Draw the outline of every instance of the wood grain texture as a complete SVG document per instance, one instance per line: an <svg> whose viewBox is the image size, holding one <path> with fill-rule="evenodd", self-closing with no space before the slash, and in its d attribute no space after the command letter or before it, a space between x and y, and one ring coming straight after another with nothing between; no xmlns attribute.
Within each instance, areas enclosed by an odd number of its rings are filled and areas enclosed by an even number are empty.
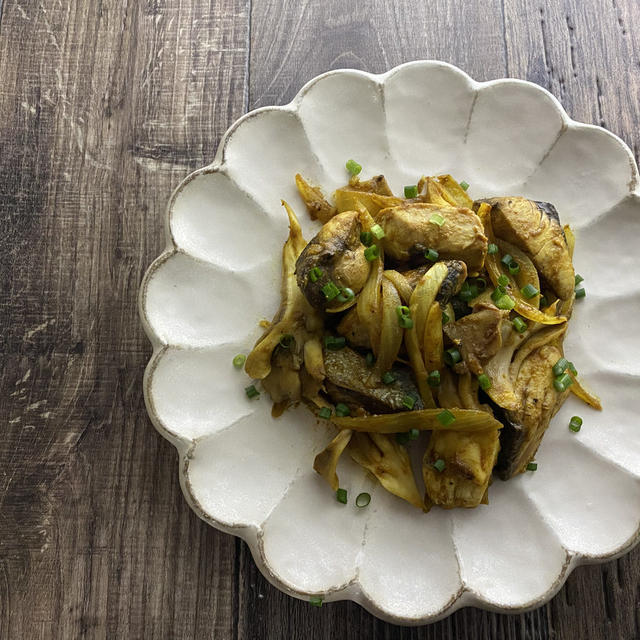
<svg viewBox="0 0 640 640"><path fill-rule="evenodd" d="M163 247L163 212L171 190L191 170L210 161L223 131L248 108L289 101L303 83L321 71L348 66L379 72L410 59L436 58L455 63L479 80L507 75L536 81L557 94L573 118L606 126L636 149L640 116L640 10L636 0L555 0L533 4L524 0L360 2L261 0L21 0L0 1L0 427L0 638L104 638L373 639L561 639L640 638L640 549L615 562L578 569L551 603L529 614L508 616L468 609L428 627L408 630L381 622L350 602L316 609L281 594L260 576L244 543L211 529L192 515L179 491L175 451L152 428L143 407L141 378L150 350L137 319L136 295L144 269Z"/></svg>

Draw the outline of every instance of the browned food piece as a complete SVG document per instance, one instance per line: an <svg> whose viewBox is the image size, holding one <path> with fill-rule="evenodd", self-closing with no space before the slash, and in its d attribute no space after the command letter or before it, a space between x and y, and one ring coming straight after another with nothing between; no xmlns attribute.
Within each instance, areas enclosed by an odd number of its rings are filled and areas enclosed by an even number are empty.
<svg viewBox="0 0 640 640"><path fill-rule="evenodd" d="M365 349L372 349L367 325L361 322L358 315L357 308L353 307L344 315L337 327L337 331L340 335L344 336L351 345Z"/></svg>
<svg viewBox="0 0 640 640"><path fill-rule="evenodd" d="M394 196L388 184L384 175L380 174L365 181L360 181L358 177L353 177L349 182L349 189L363 192L367 192L385 196Z"/></svg>
<svg viewBox="0 0 640 640"><path fill-rule="evenodd" d="M328 394L334 403L341 402L349 406L353 414L356 409L362 408L372 413L385 413L408 410L404 403L407 396L412 397L415 402L413 409L423 409L418 391L407 368L402 366L397 366L391 369L396 381L385 385L369 366L368 367L364 358L352 349L346 347L337 351L325 350L324 359L326 376L325 385Z"/></svg>
<svg viewBox="0 0 640 640"><path fill-rule="evenodd" d="M384 249L390 256L399 261L409 261L426 262L425 253L430 248L438 252L441 259L455 259L464 261L470 273L476 273L482 268L487 248L487 241L480 218L468 208L432 204L410 202L382 210L378 216L378 221L385 231ZM440 226L431 219L434 214L443 218L445 222Z"/></svg>
<svg viewBox="0 0 640 640"><path fill-rule="evenodd" d="M500 197L483 200L492 205L491 219L495 235L518 247L530 256L535 266L561 299L571 299L575 285L574 281L575 275L569 251L559 219L558 213L554 206L548 203L535 201L520 197Z"/></svg>
<svg viewBox="0 0 640 640"><path fill-rule="evenodd" d="M508 312L497 309L492 303L478 303L473 308L472 313L454 322L450 322L443 326L443 331L459 348L462 356L470 371L476 375L482 373L483 365L496 354L502 345L501 326L504 319L508 316Z"/></svg>
<svg viewBox="0 0 640 640"><path fill-rule="evenodd" d="M323 224L327 222L337 213L337 209L326 200L321 189L307 182L300 174L296 174L295 179L298 190L305 204L310 217L313 220L319 219Z"/></svg>
<svg viewBox="0 0 640 640"><path fill-rule="evenodd" d="M501 434L501 450L496 467L496 472L501 479L505 480L523 471L534 456L551 419L560 407L569 391L558 393L553 386L553 366L562 356L560 349L553 345L545 345L531 353L522 363L514 385L516 394L520 400L520 406L516 411L505 411L504 427Z"/></svg>
<svg viewBox="0 0 640 640"><path fill-rule="evenodd" d="M330 219L307 245L297 259L295 273L298 285L309 303L316 309L329 310L340 308L345 302L335 298L330 301L321 289L331 282L339 289L350 288L356 295L362 290L370 270L370 264L364 256L365 246L359 241L362 228L359 214L354 211L339 214ZM320 269L321 274L314 283L308 273L316 267Z"/></svg>

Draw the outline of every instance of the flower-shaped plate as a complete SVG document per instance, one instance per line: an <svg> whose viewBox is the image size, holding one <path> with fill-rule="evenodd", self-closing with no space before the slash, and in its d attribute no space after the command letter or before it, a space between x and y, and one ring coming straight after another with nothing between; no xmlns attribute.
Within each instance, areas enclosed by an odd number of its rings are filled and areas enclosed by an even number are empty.
<svg viewBox="0 0 640 640"><path fill-rule="evenodd" d="M552 94L530 82L508 79L479 83L448 63L426 61L405 64L379 76L351 70L332 71L310 81L289 105L257 109L238 120L224 136L213 163L189 176L175 191L168 206L166 251L150 266L141 287L140 314L154 349L143 383L147 407L155 427L179 449L181 488L194 511L212 526L245 539L263 575L279 588L298 598L353 599L377 616L402 624L424 624L468 605L512 613L541 605L557 591L577 564L608 560L632 548L640 533L640 343L631 321L640 316L640 251L640 201L635 160L624 142L604 129L572 121ZM519 195L552 202L577 234L575 269L584 276L588 297L578 302L565 345L568 356L602 397L604 410L597 413L570 397L553 421L537 454L538 471L490 486L490 504L473 510L433 510L426 515L382 490L344 455L338 473L352 500L345 507L312 468L313 458L334 435L329 426L319 423L303 405L273 420L267 396L251 401L245 396L246 376L231 365L235 354L248 353L261 332L258 321L271 318L279 305L281 250L287 235L287 218L279 202L283 197L297 210L307 241L317 232L297 193L293 176L298 172L330 193L346 181L345 159L354 158L364 166L363 177L383 172L397 193L423 175L449 173L470 183L470 196ZM352 498L362 490L373 494L370 506L357 510ZM566 428L572 414L582 414L585 424L578 434Z"/></svg>

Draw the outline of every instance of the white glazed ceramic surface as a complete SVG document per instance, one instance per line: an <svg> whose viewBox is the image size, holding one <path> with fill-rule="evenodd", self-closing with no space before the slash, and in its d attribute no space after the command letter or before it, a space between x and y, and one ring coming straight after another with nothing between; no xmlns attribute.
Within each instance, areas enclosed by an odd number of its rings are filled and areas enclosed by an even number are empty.
<svg viewBox="0 0 640 640"><path fill-rule="evenodd" d="M456 68L440 62L414 62L379 75L347 70L327 73L309 82L290 105L260 109L238 120L225 135L213 164L189 176L175 192L168 207L168 248L149 268L140 291L141 317L155 349L144 380L145 399L154 425L180 451L180 480L187 499L198 515L217 528L244 538L266 578L281 589L299 598L353 599L380 617L403 624L425 624L468 604L500 611L521 611L542 604L557 591L576 564L608 559L627 551L638 540L640 525L640 343L633 328L640 313L639 254L640 208L635 161L624 142L601 128L573 122L552 95L534 84L508 79L478 83ZM554 203L577 234L576 269L585 279L587 298L577 303L566 344L567 354L602 398L605 411L595 412L571 397L552 422L537 456L538 471L490 486L490 506L423 514L378 487L344 455L339 467L341 485L349 490L350 502L345 507L312 468L313 458L334 435L303 406L272 420L268 396L250 402L245 395L246 375L232 366L233 355L248 353L260 333L258 320L272 317L279 304L281 249L287 235L287 219L279 200L286 199L297 212L308 241L319 225L310 221L294 185L296 171L329 192L346 182L345 159L355 158L364 166L363 177L384 173L396 194L424 174L450 173L470 184L470 196L521 195ZM356 510L352 498L364 489L373 495L369 507ZM566 427L572 414L584 416L584 427L576 435Z"/></svg>

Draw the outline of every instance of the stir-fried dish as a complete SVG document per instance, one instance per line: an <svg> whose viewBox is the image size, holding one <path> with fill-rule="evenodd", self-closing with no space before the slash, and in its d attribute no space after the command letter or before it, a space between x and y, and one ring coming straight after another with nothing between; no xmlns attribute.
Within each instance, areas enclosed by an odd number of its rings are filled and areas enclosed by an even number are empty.
<svg viewBox="0 0 640 640"><path fill-rule="evenodd" d="M576 299L586 294L572 263L574 236L569 226L562 227L554 205L513 196L471 200L466 183L459 183L449 175L425 177L404 189L404 198L393 194L383 175L362 182L358 163L349 160L350 181L327 200L322 190L297 174L296 184L310 216L324 225L307 243L293 209L283 201L289 220L289 235L282 253L281 307L248 357L237 361L256 382L245 389L249 398L259 396L258 381L271 398L275 418L292 405L304 402L319 418L332 422L338 433L315 459L314 469L326 479L340 502L347 502L347 488L340 486L336 465L343 452L373 475L385 489L421 509L471 507L488 502L488 488L494 474L504 480L537 466L533 459L550 421L571 391L597 410L601 403L578 379L575 366L564 356L563 341ZM414 473L407 447L422 447L421 474ZM583 421L576 415L568 427L577 432ZM356 505L369 504L369 494L359 494ZM420 474L425 491L417 486Z"/></svg>

